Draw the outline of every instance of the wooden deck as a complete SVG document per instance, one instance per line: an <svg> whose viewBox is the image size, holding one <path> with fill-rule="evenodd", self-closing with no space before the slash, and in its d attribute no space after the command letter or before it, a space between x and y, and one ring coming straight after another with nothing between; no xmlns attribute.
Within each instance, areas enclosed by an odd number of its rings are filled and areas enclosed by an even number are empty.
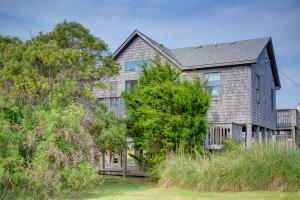
<svg viewBox="0 0 300 200"><path fill-rule="evenodd" d="M105 169L101 169L98 171L100 175L101 174L106 175L123 176L124 174L124 172L122 166L121 168L119 163L106 163L105 165ZM146 177L145 173L137 169L136 165L132 162L128 162L127 165L126 176L137 177Z"/></svg>

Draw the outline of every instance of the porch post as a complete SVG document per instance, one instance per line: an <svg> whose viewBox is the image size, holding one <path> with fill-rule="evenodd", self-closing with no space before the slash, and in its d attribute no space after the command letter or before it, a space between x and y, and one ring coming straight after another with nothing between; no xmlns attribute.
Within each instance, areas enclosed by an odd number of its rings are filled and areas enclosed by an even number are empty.
<svg viewBox="0 0 300 200"><path fill-rule="evenodd" d="M123 163L123 156L121 152L119 155L120 168L121 167L122 169Z"/></svg>
<svg viewBox="0 0 300 200"><path fill-rule="evenodd" d="M246 146L251 146L251 142L252 138L251 140L252 134L252 124L246 124Z"/></svg>
<svg viewBox="0 0 300 200"><path fill-rule="evenodd" d="M257 126L255 132L256 143L260 144L261 142L261 135L260 126Z"/></svg>
<svg viewBox="0 0 300 200"><path fill-rule="evenodd" d="M267 139L266 137L267 144L271 144L272 142L272 133L270 129L267 129L266 135L267 133Z"/></svg>
<svg viewBox="0 0 300 200"><path fill-rule="evenodd" d="M293 127L292 130L293 144L293 148L296 148L297 139L296 136L296 130L295 129L297 128Z"/></svg>
<svg viewBox="0 0 300 200"><path fill-rule="evenodd" d="M265 127L263 127L262 130L262 140L263 144L267 144L267 132Z"/></svg>

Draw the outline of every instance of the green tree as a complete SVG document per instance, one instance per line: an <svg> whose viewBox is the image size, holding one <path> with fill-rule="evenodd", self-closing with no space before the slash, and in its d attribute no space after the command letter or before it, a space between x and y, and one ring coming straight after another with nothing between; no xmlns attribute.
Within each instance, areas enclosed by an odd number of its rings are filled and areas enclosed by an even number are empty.
<svg viewBox="0 0 300 200"><path fill-rule="evenodd" d="M97 180L96 173L91 165L91 150L95 142L91 129L85 121L96 116L90 115L97 103L93 96L92 88L103 86L102 77L109 77L118 73L118 65L114 62L104 41L92 35L87 28L76 22L69 22L65 21L56 25L53 31L46 33L41 33L29 40L24 42L19 39L6 36L0 36L0 146L0 189L6 187L11 190L32 190L45 195L64 190L78 190L88 187ZM105 110L98 109L98 113L105 114Z"/></svg>
<svg viewBox="0 0 300 200"><path fill-rule="evenodd" d="M128 124L129 130L129 134L134 140L136 147L144 151L144 161L151 165L155 164L161 161L168 152L177 150L179 146L188 151L192 151L201 147L204 138L207 131L206 114L209 108L210 102L210 97L204 88L204 83L198 78L189 81L185 80L180 80L180 72L177 68L173 67L168 63L162 63L157 56L153 62L152 66L143 66L140 74L139 85L134 89L124 94L126 108L129 114Z"/></svg>
<svg viewBox="0 0 300 200"><path fill-rule="evenodd" d="M73 98L91 97L90 87L95 86L95 80L100 80L104 76L110 76L118 73L118 67L109 54L106 44L100 39L90 34L88 30L78 23L66 21L57 25L52 32L46 33L40 33L29 41L23 42L16 38L12 38L4 36L0 36L0 85L3 90L1 90L2 95L10 96L6 99L14 102L19 98L18 100L27 105L34 106L44 102L48 105L49 95L53 96L49 99L56 101L57 106L63 106L75 100ZM68 96L60 95L62 90ZM80 84L87 86L80 88ZM54 94L53 91L59 92Z"/></svg>

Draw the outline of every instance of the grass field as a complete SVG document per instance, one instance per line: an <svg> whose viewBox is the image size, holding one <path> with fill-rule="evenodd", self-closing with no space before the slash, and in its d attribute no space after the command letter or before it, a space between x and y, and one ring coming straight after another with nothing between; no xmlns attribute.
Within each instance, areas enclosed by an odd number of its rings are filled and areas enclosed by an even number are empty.
<svg viewBox="0 0 300 200"><path fill-rule="evenodd" d="M157 183L152 182L146 179L134 178L128 178L124 179L119 177L110 177L108 176L103 186L99 187L99 189L92 192L87 193L82 196L84 199L105 200L120 200L118 199L127 200L237 200L241 199L246 200L300 200L300 192L294 193L266 192L263 191L259 192L239 192L233 193L211 192L199 192L187 190L172 188L163 188L158 186Z"/></svg>

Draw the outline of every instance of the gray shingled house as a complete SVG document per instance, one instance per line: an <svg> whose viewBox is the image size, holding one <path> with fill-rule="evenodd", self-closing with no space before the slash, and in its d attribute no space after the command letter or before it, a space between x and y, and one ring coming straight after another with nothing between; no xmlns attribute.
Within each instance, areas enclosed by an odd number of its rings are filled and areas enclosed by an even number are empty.
<svg viewBox="0 0 300 200"><path fill-rule="evenodd" d="M271 37L253 39L226 43L220 43L209 45L200 45L192 47L172 49L167 48L137 30L135 30L115 52L113 55L115 60L119 62L121 69L119 75L105 80L110 83L110 89L104 90L94 90L97 99L98 98L108 106L109 110L114 110L119 117L126 117L126 113L121 96L122 92L131 88L138 84L138 80L140 64L151 61L154 56L158 55L163 59L168 61L173 65L180 68L182 72L182 78L188 79L194 76L199 76L207 80L207 88L210 92L212 97L211 107L207 115L207 120L210 125L209 131L206 138L205 145L208 149L220 149L222 138L227 137L234 138L243 145L250 145L257 142L269 142L276 129L276 90L279 90L281 86L276 63Z"/></svg>

